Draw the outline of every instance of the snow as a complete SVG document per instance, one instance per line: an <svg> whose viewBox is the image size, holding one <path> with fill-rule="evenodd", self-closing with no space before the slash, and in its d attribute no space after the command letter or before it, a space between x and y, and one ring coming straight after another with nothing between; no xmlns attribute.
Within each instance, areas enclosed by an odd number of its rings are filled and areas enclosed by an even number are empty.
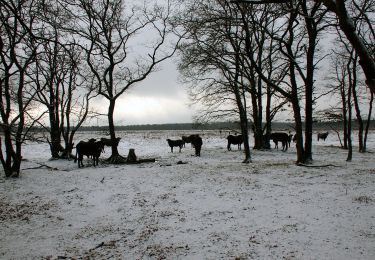
<svg viewBox="0 0 375 260"><path fill-rule="evenodd" d="M226 150L225 134L217 131L196 131L203 137L202 157L195 157L193 150L188 143L181 153L171 153L166 138L176 139L193 132L173 131L118 132L122 139L119 146L120 153L126 156L129 148L134 148L138 158L156 158L157 162L132 165L106 165L101 162L95 169L90 159L84 158L85 167L79 169L73 161L49 160L50 155L47 144L30 143L25 146L21 177L17 179L5 179L4 174L0 172L0 259L160 259L375 259L375 164L374 160L375 142L375 131L369 136L368 147L369 152L360 154L355 150L352 162L346 162L347 151L340 149L337 137L331 132L326 142L314 140L313 153L314 165L323 167L301 167L294 164L296 158L294 145L286 152L273 149L269 151L252 151L252 164L242 164L243 153L233 146L231 151ZM103 136L103 133L79 133L77 140ZM107 148L101 159L108 157L111 151ZM47 164L50 168L39 166ZM180 160L186 164L177 164Z"/></svg>

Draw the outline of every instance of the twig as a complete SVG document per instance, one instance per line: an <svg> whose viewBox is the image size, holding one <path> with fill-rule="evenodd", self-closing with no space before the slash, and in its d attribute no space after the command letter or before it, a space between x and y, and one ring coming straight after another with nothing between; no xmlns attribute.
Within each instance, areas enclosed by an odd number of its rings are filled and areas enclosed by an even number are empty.
<svg viewBox="0 0 375 260"><path fill-rule="evenodd" d="M52 170L60 170L57 168L51 167L47 165L38 163L40 166L27 168L23 169L23 170L38 169L45 167L46 168Z"/></svg>
<svg viewBox="0 0 375 260"><path fill-rule="evenodd" d="M298 163L297 166L309 167L313 168L328 167L341 167L336 165L331 164L321 165L309 165L301 163Z"/></svg>
<svg viewBox="0 0 375 260"><path fill-rule="evenodd" d="M103 246L104 246L104 242L102 242L95 247L89 250L90 251L94 250Z"/></svg>
<svg viewBox="0 0 375 260"><path fill-rule="evenodd" d="M115 246L115 245L118 240L112 240L108 242L102 242L93 248L88 251L92 251L98 248L105 246L111 246L109 247L114 246Z"/></svg>
<svg viewBox="0 0 375 260"><path fill-rule="evenodd" d="M73 188L73 189L66 191L64 191L64 193L73 192L79 189L77 188Z"/></svg>

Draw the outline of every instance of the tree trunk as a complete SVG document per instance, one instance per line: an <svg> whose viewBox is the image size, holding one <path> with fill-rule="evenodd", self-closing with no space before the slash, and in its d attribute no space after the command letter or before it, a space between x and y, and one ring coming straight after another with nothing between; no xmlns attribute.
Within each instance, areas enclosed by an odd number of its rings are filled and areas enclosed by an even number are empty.
<svg viewBox="0 0 375 260"><path fill-rule="evenodd" d="M339 24L341 29L344 33L349 41L352 45L358 55L360 59L359 63L361 66L366 77L366 83L372 93L375 93L375 60L366 47L363 41L356 32L356 29L352 20L348 15L347 10L345 6L345 1L341 0L342 1L336 1L336 14L339 19Z"/></svg>
<svg viewBox="0 0 375 260"><path fill-rule="evenodd" d="M372 110L374 97L374 95L371 91L371 96L369 104L369 109L368 116L366 124L366 129L364 135L363 151L366 152L367 150L367 138L369 130L371 119Z"/></svg>
<svg viewBox="0 0 375 260"><path fill-rule="evenodd" d="M359 152L364 152L363 138L364 126L364 125L359 105L357 90L357 54L353 59L353 64L352 68L348 73L352 73L351 85L353 100L357 120L359 128L358 131L358 138Z"/></svg>
<svg viewBox="0 0 375 260"><path fill-rule="evenodd" d="M114 121L114 117L115 100L112 100L111 98L108 110L108 119L110 138L113 143L116 139ZM117 146L113 145L112 144L111 150L112 152L111 157L114 157L119 155Z"/></svg>
<svg viewBox="0 0 375 260"><path fill-rule="evenodd" d="M298 90L298 86L295 75L295 65L291 60L289 63L290 81L292 89L291 88L291 93L292 97L290 101L292 103L295 122L296 138L297 162L296 160L296 164L302 163L306 163L306 159L305 152L303 145L303 131L301 115L301 109L299 103ZM290 48L288 52L291 52Z"/></svg>
<svg viewBox="0 0 375 260"><path fill-rule="evenodd" d="M63 151L64 150L62 146L61 145L61 137L60 128L57 124L56 120L53 118L54 119L50 119L50 136L51 140L50 145L51 154L52 158L60 158L60 157L59 153Z"/></svg>
<svg viewBox="0 0 375 260"><path fill-rule="evenodd" d="M352 88L354 107L356 112L356 116L358 124L359 129L358 130L358 138L359 152L365 152L364 141L364 123L361 115L357 93L356 88L353 84Z"/></svg>
<svg viewBox="0 0 375 260"><path fill-rule="evenodd" d="M261 104L259 104L259 100L258 96L262 94L260 93L256 90L255 85L256 84L254 80L251 81L252 87L251 96L253 111L252 110L253 123L254 145L253 149L261 149L263 148L262 125L262 119L260 115L262 114L262 111L259 111L259 105L261 110Z"/></svg>
<svg viewBox="0 0 375 260"><path fill-rule="evenodd" d="M272 131L271 113L272 99L272 95L271 88L268 83L267 85L267 89L266 106L266 135L265 133L266 138L264 138L264 142L263 147L265 149L270 149L270 140L269 138Z"/></svg>
<svg viewBox="0 0 375 260"><path fill-rule="evenodd" d="M312 145L313 123L313 76L309 74L314 72L309 72L309 68L308 70L308 77L307 75L308 81L307 79L308 83L305 86L305 154L306 158L304 158L308 161L312 161L313 160L312 155Z"/></svg>
<svg viewBox="0 0 375 260"><path fill-rule="evenodd" d="M263 149L264 144L263 137L262 125L263 117L262 119L263 109L263 102L262 97L263 99L262 90L262 85L263 81L262 80L259 76L255 78L255 73L253 73L255 81L254 79L254 85L257 87L253 86L256 91L256 109L254 112L257 118L257 121L254 121L256 131L255 136L254 149ZM258 59L258 66L261 70L262 68L263 63L262 61L263 51L266 35L265 37L265 32L266 31L262 30L260 38L259 47L257 57L258 55L257 61ZM253 110L255 109L253 106Z"/></svg>
<svg viewBox="0 0 375 260"><path fill-rule="evenodd" d="M345 88L345 83L344 78L342 84L341 89L341 93L342 109L343 127L343 149L348 149L348 122L347 113L348 113L346 93Z"/></svg>
<svg viewBox="0 0 375 260"><path fill-rule="evenodd" d="M296 138L297 162L296 160L296 162L297 164L306 162L305 153L303 145L303 130L301 116L300 107L297 100L297 102L292 102L293 106L293 109L295 122Z"/></svg>
<svg viewBox="0 0 375 260"><path fill-rule="evenodd" d="M109 99L110 102L108 110L108 117L109 131L112 144L111 149L112 153L110 157L108 158L108 162L116 164L126 163L126 158L123 157L119 154L117 145L115 145L116 141L115 129L114 122L114 111L116 99Z"/></svg>
<svg viewBox="0 0 375 260"><path fill-rule="evenodd" d="M349 82L348 91L348 97L347 101L348 113L348 153L346 162L347 161L352 161L352 87L354 86L353 81L350 63L352 62L352 59L350 58L346 68L347 68L348 76L348 84Z"/></svg>
<svg viewBox="0 0 375 260"><path fill-rule="evenodd" d="M11 137L9 129L4 129L3 127L4 135L4 141L5 153L4 155L3 147L1 143L1 137L0 135L0 140L1 160L4 171L6 177L10 177L12 174L12 158L14 153L11 141Z"/></svg>
<svg viewBox="0 0 375 260"><path fill-rule="evenodd" d="M352 132L352 117L351 100L351 89L349 86L348 101L348 153L346 161L352 161L352 140L351 136Z"/></svg>
<svg viewBox="0 0 375 260"><path fill-rule="evenodd" d="M242 101L242 96L239 89L238 84L239 84L237 80L236 80L234 84L235 84L235 93L237 104L237 106L239 110L240 121L241 133L243 137L244 146L245 158L242 163L250 163L251 161L251 156L249 143L248 124L248 120L246 110L244 105Z"/></svg>
<svg viewBox="0 0 375 260"><path fill-rule="evenodd" d="M305 15L305 22L309 38L308 42L309 42L307 51L306 62L306 68L305 91L305 158L307 162L311 162L313 160L312 155L312 145L313 123L313 100L314 78L314 69L315 71L314 59L316 47L317 35L317 30L313 15L308 13L306 5L304 9ZM303 3L306 4L306 2Z"/></svg>

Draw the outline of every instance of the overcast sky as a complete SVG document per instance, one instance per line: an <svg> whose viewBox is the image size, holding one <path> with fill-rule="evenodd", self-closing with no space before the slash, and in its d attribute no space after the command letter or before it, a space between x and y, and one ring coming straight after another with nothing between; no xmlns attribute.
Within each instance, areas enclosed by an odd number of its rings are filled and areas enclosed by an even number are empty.
<svg viewBox="0 0 375 260"><path fill-rule="evenodd" d="M116 104L114 117L116 125L152 124L177 123L188 123L192 122L192 117L194 113L194 108L189 105L189 101L187 93L184 87L178 81L178 73L176 68L175 61L170 59L159 65L159 69L148 77L147 79L136 85L123 94L123 96L117 100ZM96 105L101 113L107 113L108 106L105 99L96 101ZM106 124L107 118L103 118L98 124Z"/></svg>
<svg viewBox="0 0 375 260"><path fill-rule="evenodd" d="M193 116L197 114L193 106L189 106L189 100L187 92L184 86L178 80L179 75L175 64L178 57L174 57L173 59L169 59L158 65L158 70L150 75L143 81L137 84L127 91L117 100L115 110L114 119L116 125L153 124L176 123L189 123L193 122ZM323 87L328 84L327 75L331 68L328 64L329 60L325 59L323 62L319 63L319 69L315 73L316 87L321 92ZM325 109L335 105L335 100L329 95L317 101L316 110ZM323 48L323 54L330 51L329 47L332 42L334 35L327 32L321 41L321 45L329 48ZM103 97L102 100L96 100L95 105L101 113L106 114L108 109L108 103ZM288 121L294 119L289 107L288 111L277 116L276 120L283 121ZM153 38L149 30L147 32L138 36L142 43ZM107 118L103 117L101 121L91 122L88 124L98 124L103 125L107 124ZM135 51L139 46L136 44L133 47Z"/></svg>

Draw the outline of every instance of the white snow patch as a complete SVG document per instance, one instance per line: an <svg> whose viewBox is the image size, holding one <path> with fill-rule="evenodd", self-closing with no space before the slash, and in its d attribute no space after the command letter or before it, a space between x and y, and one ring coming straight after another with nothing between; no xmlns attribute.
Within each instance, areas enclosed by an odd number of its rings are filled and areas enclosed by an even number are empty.
<svg viewBox="0 0 375 260"><path fill-rule="evenodd" d="M204 142L200 158L193 156L194 152L188 143L181 153L171 153L166 141L189 133L178 131L140 131L136 132L120 132L121 141L119 147L120 153L126 156L129 148L134 148L139 158L156 158L157 162L134 165L106 165L101 163L95 168L90 160L85 158L84 163L86 167L79 169L73 161L49 160L49 145L32 143L25 146L21 177L17 179L5 179L2 172L0 179L0 259L55 259L59 258L122 259L336 259L375 259L375 136L373 131L369 137L368 153L354 153L352 162L345 162L347 151L339 148L338 140L332 133L326 142L314 141L313 156L315 166L331 164L335 166L309 168L294 165L296 157L294 146L285 152L275 150L265 151L252 151L252 164L242 164L243 153L235 149L227 152L225 136L213 131L199 132ZM80 133L76 140L100 137L101 133ZM102 159L111 155L108 148ZM35 168L43 164L52 168ZM187 164L177 164L178 160Z"/></svg>

